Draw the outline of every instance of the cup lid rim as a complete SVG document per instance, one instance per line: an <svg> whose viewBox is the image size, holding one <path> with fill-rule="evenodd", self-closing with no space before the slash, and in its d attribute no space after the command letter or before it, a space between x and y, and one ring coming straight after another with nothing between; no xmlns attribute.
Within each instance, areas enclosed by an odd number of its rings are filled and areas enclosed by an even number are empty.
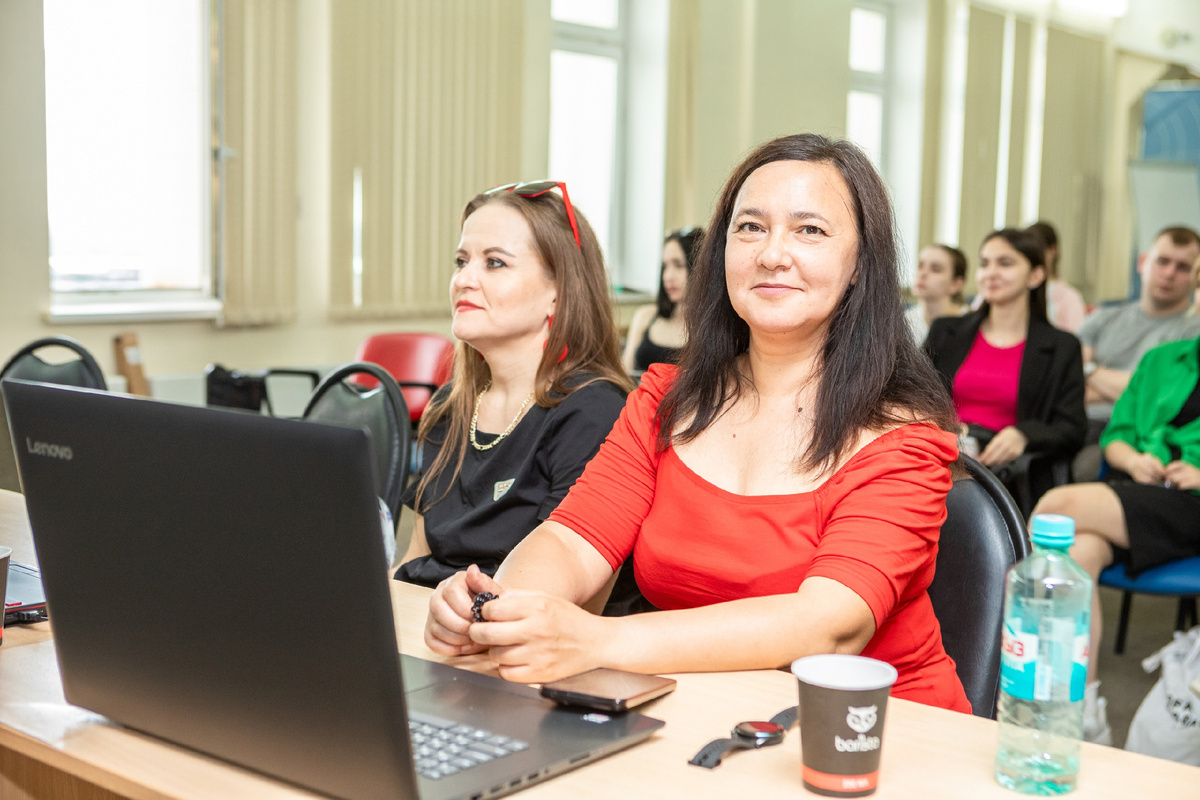
<svg viewBox="0 0 1200 800"><path fill-rule="evenodd" d="M861 655L841 654L819 654L794 660L790 669L797 679L806 683L824 688L851 691L870 691L892 686L898 678L898 672L894 666L886 662ZM837 676L831 679L828 675Z"/></svg>

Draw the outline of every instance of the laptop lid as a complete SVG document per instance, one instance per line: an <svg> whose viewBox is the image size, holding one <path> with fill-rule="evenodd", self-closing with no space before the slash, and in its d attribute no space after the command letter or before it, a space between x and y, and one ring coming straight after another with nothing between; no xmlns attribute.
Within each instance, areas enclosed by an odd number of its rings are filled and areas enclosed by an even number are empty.
<svg viewBox="0 0 1200 800"><path fill-rule="evenodd" d="M1 382L54 632L66 699L118 722L319 791L344 798L475 798L501 795L648 738L663 723L636 713L611 716L557 708L528 687L408 657L398 656L368 441L363 431L9 380ZM530 743L522 752L437 780L415 775L408 729L408 710L421 715L474 726Z"/></svg>
<svg viewBox="0 0 1200 800"><path fill-rule="evenodd" d="M67 700L118 722L319 791L346 798L417 797L406 715L368 442L362 431L8 380L3 387Z"/></svg>

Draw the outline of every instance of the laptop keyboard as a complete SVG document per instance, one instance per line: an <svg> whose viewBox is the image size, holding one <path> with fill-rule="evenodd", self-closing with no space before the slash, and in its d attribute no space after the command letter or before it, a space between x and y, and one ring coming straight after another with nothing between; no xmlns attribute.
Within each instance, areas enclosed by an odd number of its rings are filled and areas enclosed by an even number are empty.
<svg viewBox="0 0 1200 800"><path fill-rule="evenodd" d="M437 780L526 749L529 743L420 712L409 711L409 726L414 758L418 773L424 777Z"/></svg>

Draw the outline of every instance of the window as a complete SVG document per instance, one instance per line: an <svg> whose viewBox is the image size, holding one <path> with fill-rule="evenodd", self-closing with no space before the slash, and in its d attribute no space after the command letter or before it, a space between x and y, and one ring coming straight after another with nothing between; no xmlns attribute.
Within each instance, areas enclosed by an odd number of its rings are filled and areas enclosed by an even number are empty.
<svg viewBox="0 0 1200 800"><path fill-rule="evenodd" d="M620 251L622 238L620 189L622 114L625 102L622 84L625 60L625 21L620 0L553 0L551 10L554 25L554 39L551 57L551 80L549 177L566 182L573 201L586 215L608 257Z"/></svg>
<svg viewBox="0 0 1200 800"><path fill-rule="evenodd" d="M856 5L850 12L850 46L851 90L848 95L846 132L847 138L859 145L881 171L885 171L887 116L887 66L889 59L889 8L884 5Z"/></svg>
<svg viewBox="0 0 1200 800"><path fill-rule="evenodd" d="M666 167L667 51L670 0L552 0L553 25L548 176L568 183L573 201L587 215L604 250L614 288L656 292L663 233L664 178Z"/></svg>
<svg viewBox="0 0 1200 800"><path fill-rule="evenodd" d="M52 319L143 317L177 318L214 316L220 309L214 293L213 242L214 151L210 93L210 5L208 0L103 0L46 0L44 7L46 78L47 179Z"/></svg>

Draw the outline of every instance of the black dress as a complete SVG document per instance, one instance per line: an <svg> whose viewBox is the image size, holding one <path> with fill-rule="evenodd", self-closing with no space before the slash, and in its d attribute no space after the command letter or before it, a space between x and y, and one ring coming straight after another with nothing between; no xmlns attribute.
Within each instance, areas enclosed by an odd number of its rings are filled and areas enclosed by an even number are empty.
<svg viewBox="0 0 1200 800"><path fill-rule="evenodd" d="M651 341L649 335L649 327L648 325L641 342L635 352L634 360L636 371L646 371L652 364L659 363L676 364L680 349L662 346Z"/></svg>
<svg viewBox="0 0 1200 800"><path fill-rule="evenodd" d="M492 576L508 553L556 508L605 439L624 406L625 392L609 381L597 381L574 391L553 409L533 405L510 434L493 449L481 451L468 446L460 473L452 483L449 468L435 481L416 508L415 479L401 500L424 517L425 536L432 554L411 560L396 571L396 579L431 587L473 563ZM443 425L434 428L421 453L423 465L432 465L445 432ZM493 441L497 436L480 432L476 438L482 445Z"/></svg>

